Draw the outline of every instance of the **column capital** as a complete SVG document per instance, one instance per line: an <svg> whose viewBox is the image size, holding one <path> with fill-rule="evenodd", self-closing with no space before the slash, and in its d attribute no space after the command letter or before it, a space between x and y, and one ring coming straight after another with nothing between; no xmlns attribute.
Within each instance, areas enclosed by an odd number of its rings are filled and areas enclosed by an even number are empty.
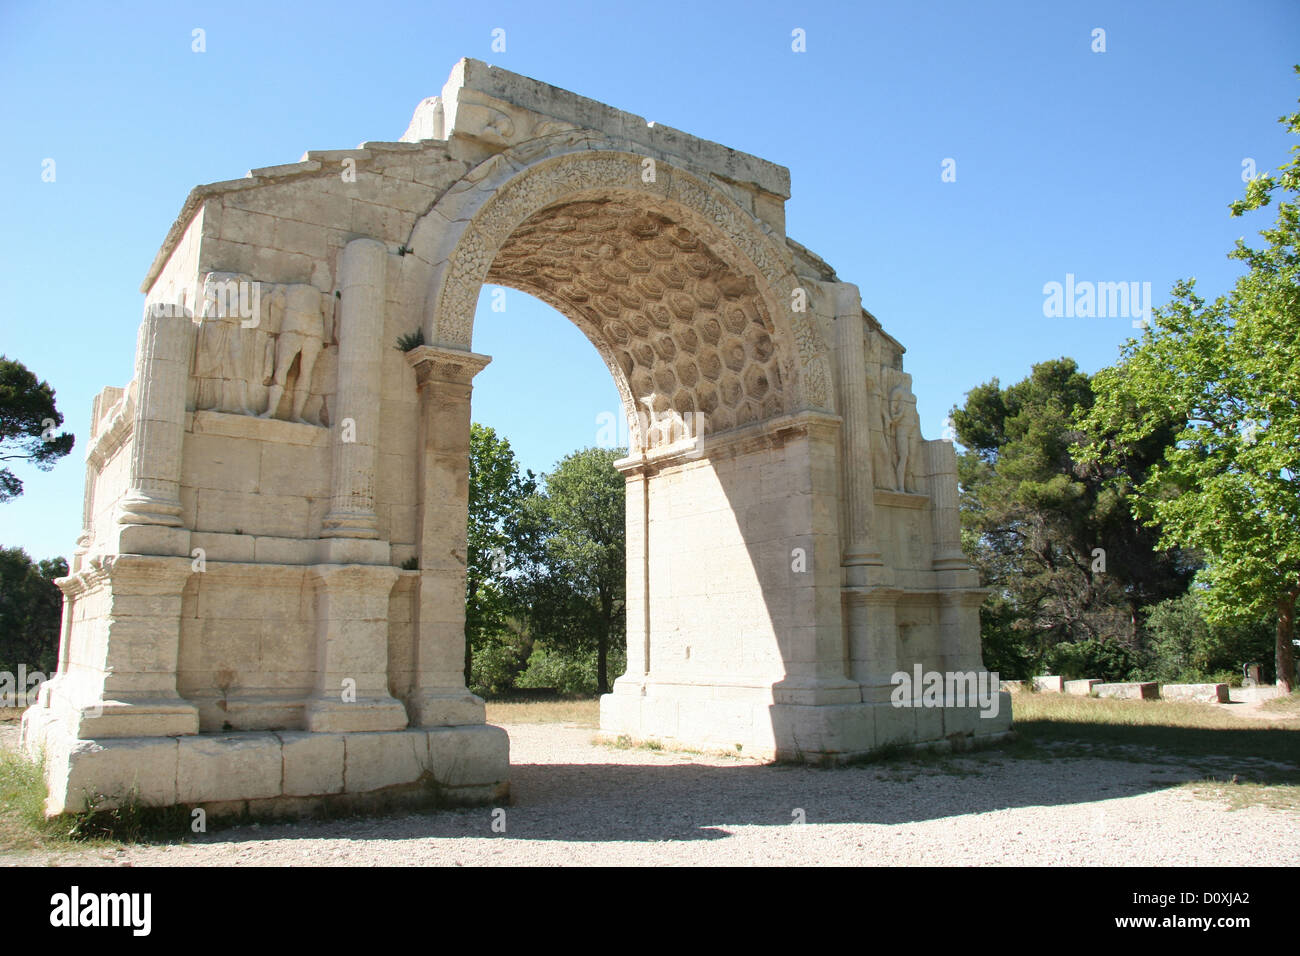
<svg viewBox="0 0 1300 956"><path fill-rule="evenodd" d="M407 352L406 360L416 372L418 386L422 388L432 382L460 385L469 385L474 377L491 362L491 357L461 349L439 346L421 345Z"/></svg>

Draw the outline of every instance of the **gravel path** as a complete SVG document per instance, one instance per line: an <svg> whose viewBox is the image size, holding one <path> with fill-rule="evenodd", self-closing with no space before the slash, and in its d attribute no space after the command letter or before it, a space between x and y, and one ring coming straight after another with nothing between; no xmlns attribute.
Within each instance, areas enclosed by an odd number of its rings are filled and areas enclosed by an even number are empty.
<svg viewBox="0 0 1300 956"><path fill-rule="evenodd" d="M375 819L237 827L201 836L192 843L0 858L0 863L103 863L123 865L662 865L952 864L959 865L1300 865L1300 844L1264 838L1300 827L1300 812L1252 807L1236 810L1176 788L1183 781L1203 779L1206 771L1151 755L1151 762L1078 758L1017 760L995 751L944 761L922 761L830 770L788 766L762 766L755 761L593 745L591 729L554 724L507 725L512 740L512 802L505 807L506 833L494 833L492 807ZM801 809L807 825L793 823Z"/></svg>

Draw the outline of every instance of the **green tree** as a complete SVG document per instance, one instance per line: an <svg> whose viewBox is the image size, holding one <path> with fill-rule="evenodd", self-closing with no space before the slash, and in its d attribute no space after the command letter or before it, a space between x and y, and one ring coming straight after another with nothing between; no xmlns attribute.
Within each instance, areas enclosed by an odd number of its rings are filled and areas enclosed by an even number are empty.
<svg viewBox="0 0 1300 956"><path fill-rule="evenodd" d="M535 558L527 584L533 631L551 647L570 656L595 653L597 693L609 692L609 647L625 633L625 493L623 476L612 466L624 451L590 448L567 455L545 479L545 492L533 498L530 509Z"/></svg>
<svg viewBox="0 0 1300 956"><path fill-rule="evenodd" d="M1251 620L1236 619L1216 624L1206 619L1203 590L1194 587L1184 595L1157 604L1148 609L1145 627L1147 638L1147 661L1143 667L1143 679L1164 682L1219 682L1226 678L1240 680L1244 663L1259 662L1266 676L1270 674L1274 640L1271 614Z"/></svg>
<svg viewBox="0 0 1300 956"><path fill-rule="evenodd" d="M54 390L45 382L40 380L21 363L0 355L0 461L26 460L42 471L49 471L58 460L70 452L75 440L71 433L54 434L54 430L63 424L63 417L56 407ZM7 467L0 467L0 502L10 501L22 493L24 483Z"/></svg>
<svg viewBox="0 0 1300 956"><path fill-rule="evenodd" d="M1126 471L1126 454L1171 419L1180 425L1176 442L1145 475L1128 475L1143 519L1160 528L1163 543L1204 552L1205 611L1212 622L1276 614L1275 657L1277 681L1290 690L1295 676L1293 644L1296 603L1300 593L1300 397L1300 253L1297 249L1300 215L1294 199L1300 184L1300 156L1296 156L1273 176L1263 176L1250 182L1244 199L1230 205L1233 217L1269 204L1275 191L1282 194L1274 227L1261 232L1267 247L1253 250L1240 239L1231 255L1249 268L1229 294L1209 303L1195 294L1194 279L1176 284L1171 302L1155 312L1153 325L1123 347L1119 364L1096 375L1097 402L1086 420L1087 440L1079 453ZM1282 119L1293 133L1300 133L1300 111Z"/></svg>
<svg viewBox="0 0 1300 956"><path fill-rule="evenodd" d="M981 611L986 662L1004 674L1026 676L1046 662L1050 649L1063 641L1118 641L1131 648L1138 646L1142 606L1183 592L1190 576L1187 556L1157 549L1157 535L1133 518L1123 488L1115 485L1107 467L1077 460L1070 448L1078 436L1076 418L1094 404L1091 380L1071 358L1061 358L1034 365L1028 378L1005 388L995 379L968 392L965 406L951 411L961 450L958 461L964 546L994 593ZM1134 454L1130 466L1142 469L1157 460L1172 433L1156 431Z"/></svg>
<svg viewBox="0 0 1300 956"><path fill-rule="evenodd" d="M62 594L53 579L68 575L68 565L62 557L34 562L22 548L0 548L0 669L16 674L20 664L51 677L57 664L62 602Z"/></svg>
<svg viewBox="0 0 1300 956"><path fill-rule="evenodd" d="M498 691L509 685L526 664L531 644L527 629L522 626L523 611L517 603L518 589L511 580L536 545L525 539L531 525L522 524L526 503L537 490L537 482L531 470L522 474L509 442L489 427L475 423L471 427L467 534L467 556L465 674L466 684ZM473 661L475 653L483 653L486 678L475 682Z"/></svg>

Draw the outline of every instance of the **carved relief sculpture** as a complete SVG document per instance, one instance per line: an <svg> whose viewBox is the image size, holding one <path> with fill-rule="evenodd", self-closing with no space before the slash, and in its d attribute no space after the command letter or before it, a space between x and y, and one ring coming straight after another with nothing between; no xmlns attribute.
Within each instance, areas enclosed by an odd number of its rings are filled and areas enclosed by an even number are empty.
<svg viewBox="0 0 1300 956"><path fill-rule="evenodd" d="M303 415L310 393L312 374L322 350L334 341L334 298L305 283L273 286L267 308L266 332L275 336L273 360L267 363L270 368L263 384L270 386L267 406L261 417L267 418L282 417L288 420L311 424ZM283 416L278 413L295 360L298 364L290 410Z"/></svg>
<svg viewBox="0 0 1300 956"><path fill-rule="evenodd" d="M890 472L893 478L893 490L900 492L913 492L917 490L909 468L914 469L916 458L914 453L919 445L920 431L919 419L915 406L915 398L905 382L898 382L890 390L887 402L881 401L882 422L886 447L892 468Z"/></svg>
<svg viewBox="0 0 1300 956"><path fill-rule="evenodd" d="M240 273L209 273L204 279L193 363L190 404L195 409L290 420L312 424L322 424L306 414L314 373L323 350L334 343L334 298L310 285L262 283ZM291 398L282 412L281 406L292 381Z"/></svg>
<svg viewBox="0 0 1300 956"><path fill-rule="evenodd" d="M262 353L254 325L258 308L257 285L247 276L231 273L209 273L204 279L199 311L193 370L194 379L193 406L199 409L210 409L238 414L254 414L248 383L261 380Z"/></svg>

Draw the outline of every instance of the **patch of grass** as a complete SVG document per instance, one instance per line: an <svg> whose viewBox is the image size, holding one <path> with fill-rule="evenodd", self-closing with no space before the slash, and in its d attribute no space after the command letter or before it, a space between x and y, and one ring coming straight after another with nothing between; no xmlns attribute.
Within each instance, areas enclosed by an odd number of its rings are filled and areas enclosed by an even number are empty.
<svg viewBox="0 0 1300 956"><path fill-rule="evenodd" d="M620 750L636 749L649 751L701 756L705 755L738 758L738 754L730 750L706 751L673 744L654 738L638 740L626 734L621 734L616 737L598 736L591 738L592 746L600 746Z"/></svg>
<svg viewBox="0 0 1300 956"><path fill-rule="evenodd" d="M1235 783L1212 779L1188 782L1182 786L1199 798L1225 804L1229 810L1238 810L1250 807L1300 811L1300 786L1256 783L1252 782Z"/></svg>
<svg viewBox="0 0 1300 956"><path fill-rule="evenodd" d="M566 723L586 728L595 728L599 726L599 701L595 699L578 700L526 701L488 701L486 705L487 722L491 724Z"/></svg>
<svg viewBox="0 0 1300 956"><path fill-rule="evenodd" d="M1300 725L1262 719L1252 720L1234 716L1215 705L1190 702L1099 699L1051 694L1016 696L1014 705L1015 728L1025 739L1018 756L1087 756L1117 759L1149 759L1152 751L1160 755L1193 759L1216 758L1214 764L1221 773L1225 759L1249 766L1251 775L1277 783L1300 783Z"/></svg>
<svg viewBox="0 0 1300 956"><path fill-rule="evenodd" d="M68 816L51 819L45 818L44 807L46 794L43 764L28 759L20 752L4 748L0 752L0 851L62 850L80 846L111 846L118 842L85 830L80 817Z"/></svg>
<svg viewBox="0 0 1300 956"><path fill-rule="evenodd" d="M69 838L77 841L100 840L118 843L164 842L174 841L178 834L189 835L191 818L189 809L183 806L154 807L141 802L135 789L123 794L116 794L112 800L105 794L87 794L85 809L60 818Z"/></svg>
<svg viewBox="0 0 1300 956"><path fill-rule="evenodd" d="M45 793L42 768L13 751L3 750L0 754L0 847L7 851L40 848L56 836L44 819L43 808Z"/></svg>
<svg viewBox="0 0 1300 956"><path fill-rule="evenodd" d="M1260 706L1260 710L1300 717L1300 690L1289 695L1275 698L1262 702Z"/></svg>

